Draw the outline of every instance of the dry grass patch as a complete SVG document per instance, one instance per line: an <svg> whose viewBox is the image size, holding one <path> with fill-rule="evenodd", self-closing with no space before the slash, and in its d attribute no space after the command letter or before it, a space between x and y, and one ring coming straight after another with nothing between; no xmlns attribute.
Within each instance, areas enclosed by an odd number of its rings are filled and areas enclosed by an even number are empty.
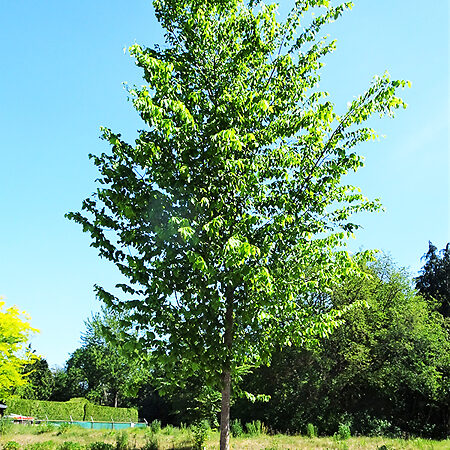
<svg viewBox="0 0 450 450"><path fill-rule="evenodd" d="M378 437L353 437L346 440L339 440L333 437L310 438L303 436L271 435L261 434L253 437L247 436L231 439L232 450L264 450L307 449L351 450L356 449L391 450L416 449L443 450L450 449L450 440L442 441L434 441L422 439L415 439L407 440ZM146 449L151 434L149 429L129 429L125 431L101 430L90 430L77 427L69 427L62 432L56 428L47 430L38 427L14 425L8 433L0 437L0 445L2 449L8 441L16 441L22 449L35 444L42 446L39 450L55 450L65 442L74 442L88 449L93 442L101 442L110 444L115 448L120 439L120 434L125 433L129 450L138 449ZM157 437L159 450L188 450L193 448L193 434L189 428L178 428L167 426L151 436ZM205 446L205 450L217 450L219 446L219 432L210 430Z"/></svg>

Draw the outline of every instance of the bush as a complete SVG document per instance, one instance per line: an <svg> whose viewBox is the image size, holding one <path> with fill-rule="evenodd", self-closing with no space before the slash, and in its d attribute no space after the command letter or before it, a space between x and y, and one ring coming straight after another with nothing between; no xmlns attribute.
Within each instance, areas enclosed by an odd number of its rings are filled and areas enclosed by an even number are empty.
<svg viewBox="0 0 450 450"><path fill-rule="evenodd" d="M72 426L71 424L67 422L63 422L58 426L58 430L57 434L60 435L66 433Z"/></svg>
<svg viewBox="0 0 450 450"><path fill-rule="evenodd" d="M258 436L258 435L266 433L267 430L263 423L259 420L258 420L247 423L246 424L246 431L248 435L253 436Z"/></svg>
<svg viewBox="0 0 450 450"><path fill-rule="evenodd" d="M90 449L91 450L113 450L114 446L111 444L100 441L96 441L96 442L91 443L89 447Z"/></svg>
<svg viewBox="0 0 450 450"><path fill-rule="evenodd" d="M56 430L56 426L52 424L44 422L40 424L39 424L36 430L37 434L41 434L54 432Z"/></svg>
<svg viewBox="0 0 450 450"><path fill-rule="evenodd" d="M175 428L172 425L168 425L162 429L162 433L166 435L169 435L173 434Z"/></svg>
<svg viewBox="0 0 450 450"><path fill-rule="evenodd" d="M318 433L317 427L315 427L312 423L308 423L306 429L306 435L310 438L312 438L317 437Z"/></svg>
<svg viewBox="0 0 450 450"><path fill-rule="evenodd" d="M349 439L351 436L350 426L347 424L342 424L342 422L339 426L337 436L338 439L343 440Z"/></svg>
<svg viewBox="0 0 450 450"><path fill-rule="evenodd" d="M122 431L116 434L116 450L127 450L128 448L129 435L126 431Z"/></svg>
<svg viewBox="0 0 450 450"><path fill-rule="evenodd" d="M3 446L3 450L18 450L20 449L20 445L18 442L14 441L7 441Z"/></svg>
<svg viewBox="0 0 450 450"><path fill-rule="evenodd" d="M4 435L10 432L13 424L12 420L8 418L4 417L3 416L0 420L0 435Z"/></svg>
<svg viewBox="0 0 450 450"><path fill-rule="evenodd" d="M158 440L156 435L152 433L150 433L146 436L145 441L145 442L142 448L142 450L157 450L159 449L159 445Z"/></svg>
<svg viewBox="0 0 450 450"><path fill-rule="evenodd" d="M80 450L84 447L82 445L76 442L69 441L65 441L57 447L58 449L59 450Z"/></svg>
<svg viewBox="0 0 450 450"><path fill-rule="evenodd" d="M234 419L236 420L232 421L230 427L232 436L235 437L239 437L243 435L244 433L244 431L240 420L238 419Z"/></svg>
<svg viewBox="0 0 450 450"><path fill-rule="evenodd" d="M210 428L209 422L205 420L201 420L198 424L194 426L192 430L194 439L194 444L193 449L196 450L202 450L207 439Z"/></svg>
<svg viewBox="0 0 450 450"><path fill-rule="evenodd" d="M158 419L154 420L150 423L150 428L151 432L156 434L157 433L161 430L161 423Z"/></svg>

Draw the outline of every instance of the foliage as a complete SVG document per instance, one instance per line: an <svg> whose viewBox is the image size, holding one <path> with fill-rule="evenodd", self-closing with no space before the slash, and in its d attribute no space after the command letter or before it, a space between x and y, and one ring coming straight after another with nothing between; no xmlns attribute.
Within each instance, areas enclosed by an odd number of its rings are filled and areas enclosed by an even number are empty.
<svg viewBox="0 0 450 450"><path fill-rule="evenodd" d="M70 420L70 416L75 420L84 420L84 409L86 400L82 401L58 402L45 401L10 398L7 402L8 410L7 408L8 413L19 414L34 417L40 419L46 419L46 418L58 420Z"/></svg>
<svg viewBox="0 0 450 450"><path fill-rule="evenodd" d="M240 399L233 410L233 415L244 420L257 418L271 424L274 430L300 432L311 422L318 424L322 433L331 435L341 423L351 421L353 431L366 435L385 435L398 436L401 432L428 436L443 437L447 435L447 411L450 376L450 345L445 324L441 315L430 310L429 304L416 294L406 273L396 268L389 259L383 258L372 264L361 263L370 277L350 281L335 291L332 300L337 306L357 301L366 303L367 307L354 308L345 314L345 323L318 349L308 351L286 348L277 354L269 368L262 368L247 378L247 390L257 390L271 396L270 402L256 407Z"/></svg>
<svg viewBox="0 0 450 450"><path fill-rule="evenodd" d="M38 425L36 430L37 434L39 434L52 433L56 431L56 425L51 423L43 422Z"/></svg>
<svg viewBox="0 0 450 450"><path fill-rule="evenodd" d="M425 263L421 270L420 275L415 278L416 287L423 296L432 302L435 309L446 317L450 317L450 243L447 244L445 248L438 252L437 248L430 242L428 251L424 256Z"/></svg>
<svg viewBox="0 0 450 450"><path fill-rule="evenodd" d="M312 438L317 437L318 433L317 432L317 427L315 427L312 423L308 423L306 427L306 435L310 438Z"/></svg>
<svg viewBox="0 0 450 450"><path fill-rule="evenodd" d="M63 422L58 426L58 430L57 434L60 435L67 433L73 426L73 425L67 422Z"/></svg>
<svg viewBox="0 0 450 450"><path fill-rule="evenodd" d="M257 436L266 432L266 428L263 423L259 420L249 422L245 424L246 432L249 436Z"/></svg>
<svg viewBox="0 0 450 450"><path fill-rule="evenodd" d="M10 431L12 427L12 420L6 417L1 417L0 420L0 435L4 435L10 432Z"/></svg>
<svg viewBox="0 0 450 450"><path fill-rule="evenodd" d="M141 367L139 371L135 364L123 355L120 347L117 343L113 345L105 338L105 334L114 335L122 331L119 324L120 316L104 308L101 313L94 315L90 320L86 321L86 331L82 337L83 346L72 353L66 364L65 373L60 375L60 381L64 388L60 389L59 400L66 400L72 397L84 397L96 403L113 407L123 406L129 394L130 388L139 376L145 373Z"/></svg>
<svg viewBox="0 0 450 450"><path fill-rule="evenodd" d="M8 441L3 445L3 449L6 450L18 450L20 449L20 445L18 442L14 441Z"/></svg>
<svg viewBox="0 0 450 450"><path fill-rule="evenodd" d="M325 292L356 268L343 247L347 237L358 227L349 220L353 212L379 210L379 204L364 197L357 188L343 184L341 178L364 164L354 147L376 136L373 130L360 125L374 113L392 115L397 108L406 106L396 95L396 89L407 84L403 81L391 81L388 75L377 77L365 93L352 101L343 116L337 115L331 102L317 89L322 58L335 49L335 43L320 38L321 26L338 18L351 4L335 5L325 0L296 0L287 18L280 21L275 6L254 0L154 0L155 13L165 31L166 46L150 48L133 45L129 50L143 70L146 85L128 90L134 106L146 124L133 147L122 140L119 134L103 128L103 137L112 145L112 154L91 155L100 173L98 193L83 202L82 211L66 215L83 226L101 256L113 262L128 281L117 285L122 294L116 295L97 286L97 295L110 307L124 314L123 327L137 330L125 344L130 356L149 351L157 366L166 369L161 390L201 373L207 386L222 392L222 419L224 436L228 436L228 416L231 379L238 393L238 381L248 369L268 362L279 344L304 344L328 335L338 323L339 311L317 316L304 301L313 292ZM317 15L308 21L304 12L317 6Z"/></svg>
<svg viewBox="0 0 450 450"><path fill-rule="evenodd" d="M13 306L5 309L5 302L0 299L0 398L6 398L15 388L25 385L26 381L26 375L22 370L25 365L31 364L34 359L34 355L26 346L31 334L38 331L29 324L30 318L24 312L20 312L17 307Z"/></svg>
<svg viewBox="0 0 450 450"><path fill-rule="evenodd" d="M86 420L90 420L91 415L95 420L102 421L109 421L113 420L117 422L138 422L138 411L134 408L118 408L96 405L90 402L87 402L85 410L85 414Z"/></svg>
<svg viewBox="0 0 450 450"><path fill-rule="evenodd" d="M207 441L210 428L209 423L205 420L203 420L198 423L192 427L193 436L194 440L194 444L193 449L196 450L203 450L205 442Z"/></svg>
<svg viewBox="0 0 450 450"><path fill-rule="evenodd" d="M158 433L161 429L161 423L159 420L155 419L150 424L150 429L152 433Z"/></svg>
<svg viewBox="0 0 450 450"><path fill-rule="evenodd" d="M117 433L116 436L116 442L115 449L118 450L127 450L128 448L129 437L128 433L124 430L122 431Z"/></svg>
<svg viewBox="0 0 450 450"><path fill-rule="evenodd" d="M52 450L56 447L56 443L55 442L50 440L51 441L37 442L31 443L26 445L23 450Z"/></svg>
<svg viewBox="0 0 450 450"><path fill-rule="evenodd" d="M75 399L65 402L59 402L19 399L15 398L11 398L7 400L8 409L8 413L12 413L25 415L41 419L68 420L81 421L85 420L90 421L91 417L95 420L99 421L136 422L138 421L138 414L136 408L115 408L95 405L84 399Z"/></svg>
<svg viewBox="0 0 450 450"><path fill-rule="evenodd" d="M145 441L143 448L143 450L158 450L159 448L158 439L155 433L151 433L147 435Z"/></svg>
<svg viewBox="0 0 450 450"><path fill-rule="evenodd" d="M350 427L348 424L344 424L340 423L339 426L337 434L338 439L342 440L346 440L350 438L351 436L351 432Z"/></svg>
<svg viewBox="0 0 450 450"><path fill-rule="evenodd" d="M49 400L52 394L55 384L54 378L46 360L44 358L38 357L35 361L30 364L26 364L22 369L23 373L27 375L27 384L22 389L17 390L16 394L25 399Z"/></svg>
<svg viewBox="0 0 450 450"><path fill-rule="evenodd" d="M238 419L233 419L235 420L231 421L230 428L231 433L233 437L239 437L243 435L245 433L244 432L241 421Z"/></svg>
<svg viewBox="0 0 450 450"><path fill-rule="evenodd" d="M113 450L114 448L115 447L111 444L100 441L98 441L91 443L89 446L90 450Z"/></svg>
<svg viewBox="0 0 450 450"><path fill-rule="evenodd" d="M59 445L58 446L58 450L81 450L85 447L80 444L76 442L68 441L66 441Z"/></svg>

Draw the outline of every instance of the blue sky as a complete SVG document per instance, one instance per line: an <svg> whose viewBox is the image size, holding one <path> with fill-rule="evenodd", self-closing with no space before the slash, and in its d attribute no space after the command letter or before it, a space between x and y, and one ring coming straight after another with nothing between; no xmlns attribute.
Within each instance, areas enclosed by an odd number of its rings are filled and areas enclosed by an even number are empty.
<svg viewBox="0 0 450 450"><path fill-rule="evenodd" d="M154 18L150 1L85 0L69 1L0 0L0 40L2 47L0 78L0 294L32 316L32 324L42 331L32 341L33 347L53 365L63 365L68 356L79 346L85 320L101 306L92 293L94 283L112 287L118 277L114 267L99 259L88 238L77 225L63 218L66 212L78 210L82 200L94 192L96 172L86 155L110 150L99 138L99 126L108 126L131 142L142 124L129 103L121 82L141 84L140 72L123 49L136 42L149 46L162 40L162 33ZM386 213L362 216L357 219L364 227L350 244L351 249L377 248L389 253L400 266L408 267L414 275L421 266L420 257L426 252L429 239L440 249L449 241L449 20L448 1L434 1L432 7L417 0L359 0L353 10L327 29L338 45L337 51L327 59L322 76L322 88L329 91L338 111L368 86L373 76L388 70L393 77L411 80L413 86L402 94L409 106L394 119L373 120L371 124L385 137L377 142L364 145L360 150L366 158L366 167L349 179L371 197L380 197L386 209Z"/></svg>

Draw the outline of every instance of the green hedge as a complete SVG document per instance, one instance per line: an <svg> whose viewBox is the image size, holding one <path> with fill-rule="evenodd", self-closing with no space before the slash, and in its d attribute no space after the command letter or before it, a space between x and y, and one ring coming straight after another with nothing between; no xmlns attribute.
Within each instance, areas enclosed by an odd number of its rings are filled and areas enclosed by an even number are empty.
<svg viewBox="0 0 450 450"><path fill-rule="evenodd" d="M90 421L92 416L94 421L103 421L126 422L130 421L137 422L138 418L137 410L133 408L117 408L95 405L84 399L80 398L71 400L67 402L58 402L20 399L14 398L10 398L5 402L7 406L6 414L18 414L33 417L37 419L66 420L70 421L71 417L73 421Z"/></svg>
<svg viewBox="0 0 450 450"><path fill-rule="evenodd" d="M113 420L115 422L138 422L138 413L136 409L132 408L118 408L103 406L96 405L91 403L87 403L85 411L85 420L91 420L91 415L95 421L109 421Z"/></svg>

